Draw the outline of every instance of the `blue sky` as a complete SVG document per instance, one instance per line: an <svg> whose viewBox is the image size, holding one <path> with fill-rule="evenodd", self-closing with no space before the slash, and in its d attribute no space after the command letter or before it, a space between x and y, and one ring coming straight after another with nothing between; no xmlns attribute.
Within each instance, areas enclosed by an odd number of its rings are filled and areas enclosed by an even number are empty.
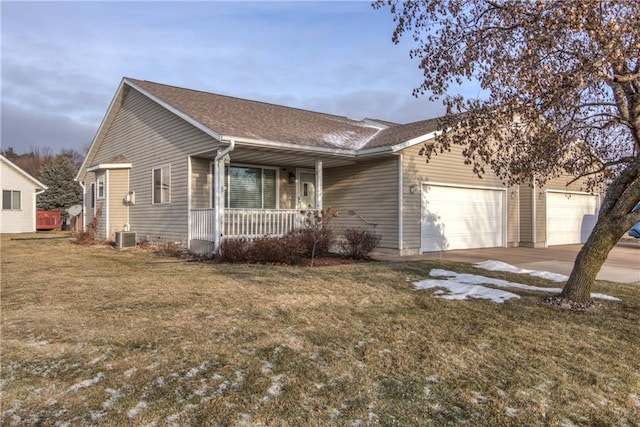
<svg viewBox="0 0 640 427"><path fill-rule="evenodd" d="M434 117L443 113L442 107L423 98L415 99L410 92L421 83L422 75L415 60L409 59L409 40L397 46L392 43L393 19L388 9L374 10L368 1L346 2L295 1L286 2L19 2L1 1L2 149L12 146L17 153L27 152L32 147L50 147L55 153L64 148L81 149L90 143L123 76L362 119L368 117L404 123Z"/></svg>

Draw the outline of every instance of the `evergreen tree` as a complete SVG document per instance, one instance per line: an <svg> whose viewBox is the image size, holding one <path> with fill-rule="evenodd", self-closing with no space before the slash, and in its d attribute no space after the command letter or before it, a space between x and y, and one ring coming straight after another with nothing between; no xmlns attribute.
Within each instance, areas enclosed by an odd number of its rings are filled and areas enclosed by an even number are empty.
<svg viewBox="0 0 640 427"><path fill-rule="evenodd" d="M77 166L71 157L60 154L43 166L40 181L49 188L37 197L37 205L38 209L49 210L56 210L62 212L64 218L65 210L71 206L82 203L82 190L80 186L74 179L77 170Z"/></svg>

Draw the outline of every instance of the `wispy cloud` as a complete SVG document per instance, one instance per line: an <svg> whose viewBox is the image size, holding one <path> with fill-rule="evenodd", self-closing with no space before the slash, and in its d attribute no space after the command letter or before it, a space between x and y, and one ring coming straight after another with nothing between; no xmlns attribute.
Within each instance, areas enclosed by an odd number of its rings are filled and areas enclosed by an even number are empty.
<svg viewBox="0 0 640 427"><path fill-rule="evenodd" d="M49 146L55 151L64 148L80 148L90 142L122 77L126 76L359 118L374 117L399 122L408 122L441 114L442 109L424 99L415 100L410 91L420 83L421 75L416 63L409 60L407 46L394 46L390 40L393 24L389 12L372 10L368 2L16 2L2 2L2 145L23 152L33 146Z"/></svg>

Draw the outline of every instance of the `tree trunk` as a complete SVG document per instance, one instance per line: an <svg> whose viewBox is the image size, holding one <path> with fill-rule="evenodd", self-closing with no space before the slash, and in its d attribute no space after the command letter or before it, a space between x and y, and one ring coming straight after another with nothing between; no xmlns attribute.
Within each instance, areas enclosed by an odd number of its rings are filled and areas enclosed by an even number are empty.
<svg viewBox="0 0 640 427"><path fill-rule="evenodd" d="M600 216L590 236L578 254L572 271L568 280L560 296L567 299L578 302L585 302L591 300L591 289L597 275L607 258L609 253L618 241L624 232L616 229L611 220L608 216Z"/></svg>

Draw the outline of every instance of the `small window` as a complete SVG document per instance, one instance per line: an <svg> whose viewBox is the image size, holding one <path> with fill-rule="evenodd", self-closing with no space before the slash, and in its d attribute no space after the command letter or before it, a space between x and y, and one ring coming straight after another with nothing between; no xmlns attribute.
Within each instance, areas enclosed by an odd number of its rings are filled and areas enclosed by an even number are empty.
<svg viewBox="0 0 640 427"><path fill-rule="evenodd" d="M2 207L3 210L21 210L21 192L13 190L3 190Z"/></svg>
<svg viewBox="0 0 640 427"><path fill-rule="evenodd" d="M90 206L91 208L95 208L96 204L96 185L95 183L91 183L90 192Z"/></svg>
<svg viewBox="0 0 640 427"><path fill-rule="evenodd" d="M152 176L153 182L153 186L152 203L156 204L163 203L170 203L170 166L165 166L153 169Z"/></svg>
<svg viewBox="0 0 640 427"><path fill-rule="evenodd" d="M97 199L104 199L105 197L105 180L104 176L99 176L97 182Z"/></svg>

